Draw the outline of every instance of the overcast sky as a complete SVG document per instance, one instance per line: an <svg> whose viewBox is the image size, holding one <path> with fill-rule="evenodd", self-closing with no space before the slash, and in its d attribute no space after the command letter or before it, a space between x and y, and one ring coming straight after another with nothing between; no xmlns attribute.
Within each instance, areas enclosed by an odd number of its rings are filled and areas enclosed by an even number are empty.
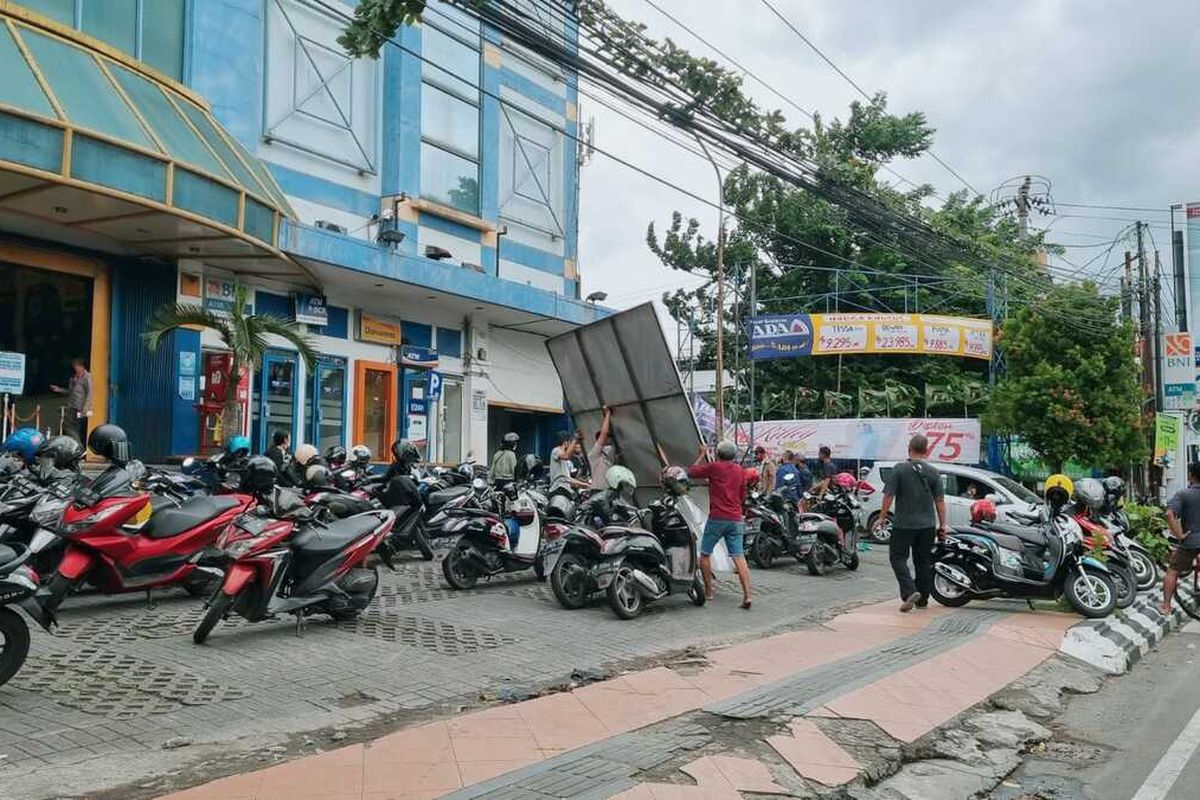
<svg viewBox="0 0 1200 800"><path fill-rule="evenodd" d="M940 0L771 0L782 13L869 93L886 89L893 112L923 111L937 131L933 151L985 196L1010 177L1036 172L1052 181L1052 196L1060 203L1155 207L1159 213L1059 206L1057 217L1034 218L1037 227L1051 226L1052 240L1069 246L1065 257L1078 266L1099 255L1088 269L1099 271L1112 238L1137 216L1154 223L1152 235L1169 261L1169 218L1165 210L1171 203L1200 199L1200 109L1196 89L1200 73L1200 4L1193 0L1129 2L1110 0L1014 0L1005 3ZM716 210L641 176L597 153L582 176L580 261L584 292L607 291L610 306L625 307L658 297L664 288L680 284L680 275L663 267L644 245L645 227L652 219L665 226L673 209L704 220L710 233L716 230ZM657 0L661 6L801 106L828 117L843 116L857 93L758 0ZM583 118L595 117L595 144L712 201L716 199L716 179L709 164L582 96ZM698 54L716 56L641 0L609 0L623 16L645 22L654 37L668 36ZM941 195L962 188L962 183L929 157L893 165L906 179L932 183ZM790 120L802 121L801 114L747 78L746 87L765 106L782 108ZM1117 244L1108 263L1110 269L1131 244Z"/></svg>

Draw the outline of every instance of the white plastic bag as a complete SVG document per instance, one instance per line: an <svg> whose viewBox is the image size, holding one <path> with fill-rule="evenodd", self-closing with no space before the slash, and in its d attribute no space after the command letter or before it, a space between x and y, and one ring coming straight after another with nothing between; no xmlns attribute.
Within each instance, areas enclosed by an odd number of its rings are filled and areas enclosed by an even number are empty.
<svg viewBox="0 0 1200 800"><path fill-rule="evenodd" d="M688 524L696 539L697 551L700 548L707 519L707 515L690 497L680 497L676 505L678 511ZM710 559L713 572L733 572L733 563L723 539L717 541Z"/></svg>

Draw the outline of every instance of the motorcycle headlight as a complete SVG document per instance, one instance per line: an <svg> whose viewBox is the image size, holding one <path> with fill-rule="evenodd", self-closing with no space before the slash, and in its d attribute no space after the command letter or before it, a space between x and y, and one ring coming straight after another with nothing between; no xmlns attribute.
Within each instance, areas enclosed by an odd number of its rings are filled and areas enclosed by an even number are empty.
<svg viewBox="0 0 1200 800"><path fill-rule="evenodd" d="M231 543L224 548L224 552L234 559L239 558L252 550L256 543L258 537L252 537L235 541Z"/></svg>

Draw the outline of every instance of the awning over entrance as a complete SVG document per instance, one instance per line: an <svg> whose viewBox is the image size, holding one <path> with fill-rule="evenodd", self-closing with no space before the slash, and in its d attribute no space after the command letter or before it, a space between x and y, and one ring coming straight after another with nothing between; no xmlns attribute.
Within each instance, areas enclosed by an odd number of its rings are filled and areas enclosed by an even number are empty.
<svg viewBox="0 0 1200 800"><path fill-rule="evenodd" d="M294 216L267 169L214 120L205 102L194 93L95 40L0 1L0 151L0 216L8 229L37 231L46 221L72 230L62 239L108 240L110 249L138 255L236 260L239 268L253 268L255 260L280 264L277 244L281 219Z"/></svg>

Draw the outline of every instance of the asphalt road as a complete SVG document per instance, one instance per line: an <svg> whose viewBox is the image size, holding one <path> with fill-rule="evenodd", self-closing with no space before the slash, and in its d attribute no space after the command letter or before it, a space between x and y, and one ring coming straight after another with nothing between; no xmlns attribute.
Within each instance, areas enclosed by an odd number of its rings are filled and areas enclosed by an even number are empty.
<svg viewBox="0 0 1200 800"><path fill-rule="evenodd" d="M1004 799L1022 797L1084 798L1094 800L1193 800L1200 795L1200 625L1193 623L1178 634L1170 635L1124 677L1108 680L1098 693L1074 697L1052 727L1056 736L1043 753L1032 755L993 797Z"/></svg>

